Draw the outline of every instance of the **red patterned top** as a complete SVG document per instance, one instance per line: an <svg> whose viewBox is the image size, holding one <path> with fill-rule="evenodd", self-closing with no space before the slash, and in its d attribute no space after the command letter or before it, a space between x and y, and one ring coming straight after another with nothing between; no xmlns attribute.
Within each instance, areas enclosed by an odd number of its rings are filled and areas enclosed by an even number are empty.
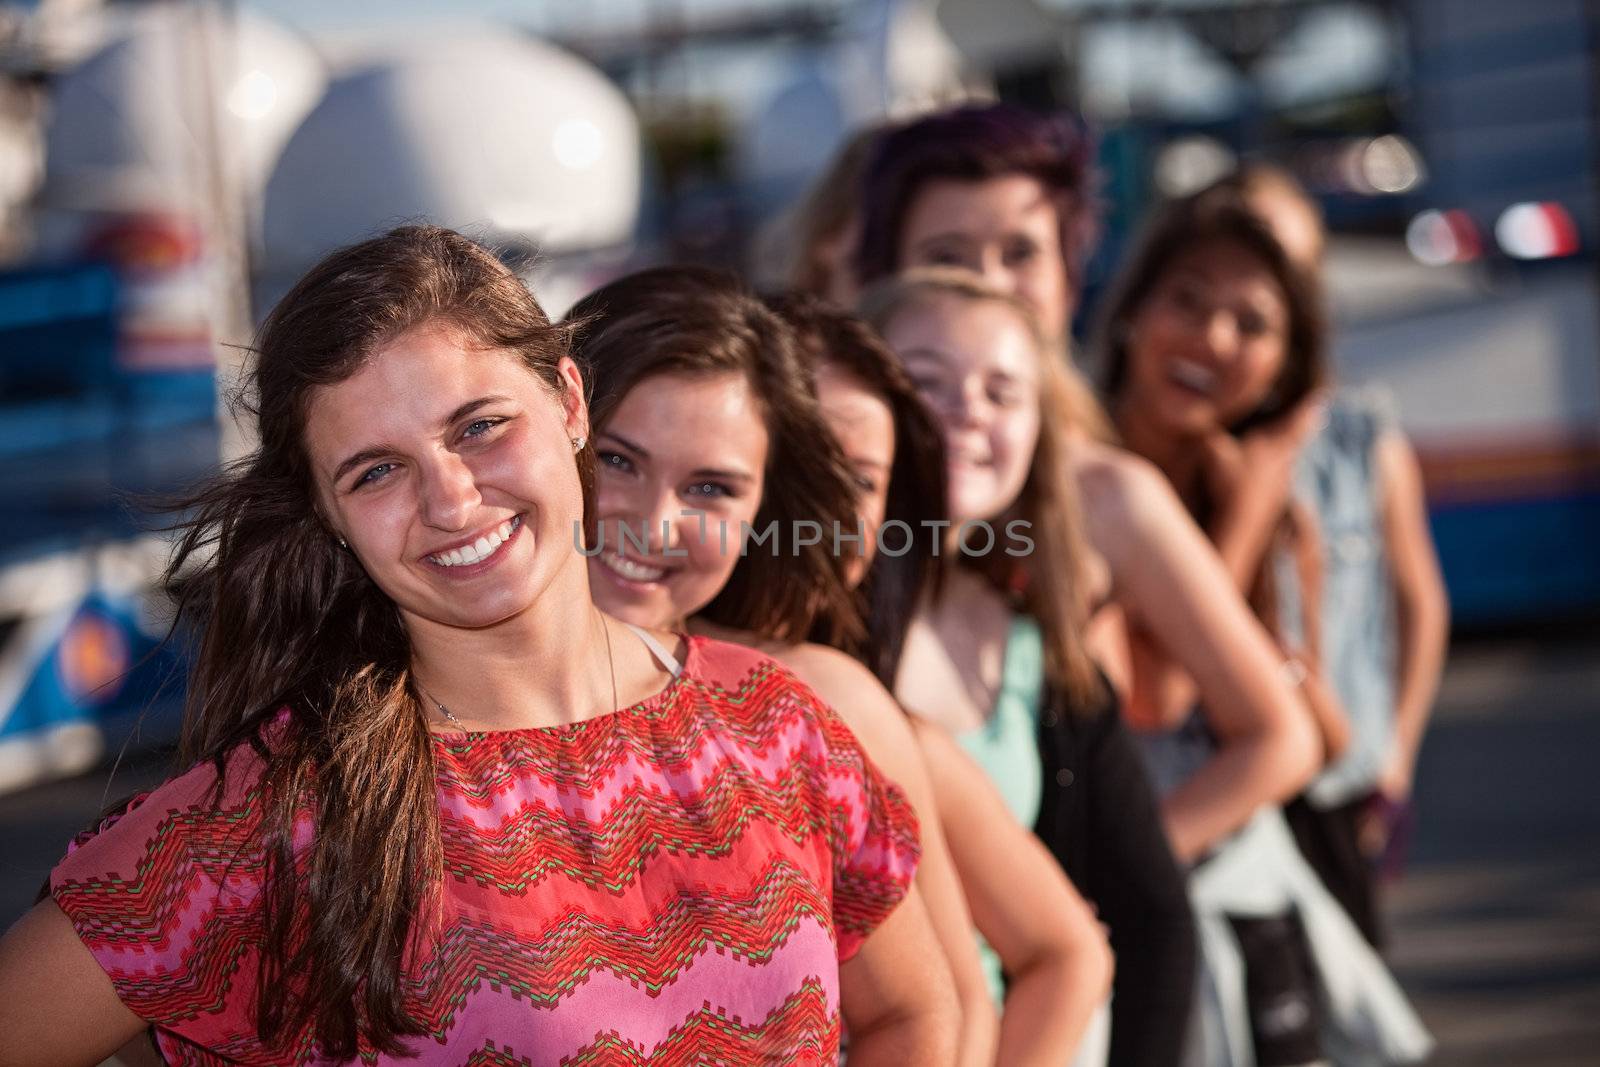
<svg viewBox="0 0 1600 1067"><path fill-rule="evenodd" d="M761 1063L836 1063L840 1033L838 967L906 894L918 854L915 817L898 789L879 776L847 729L809 690L774 662L746 648L694 637L679 678L650 701L568 726L435 737L445 874L441 933L406 968L407 1008L429 1031L411 1042L415 1059L368 1058L368 1062L434 1065ZM171 1064L318 1063L308 1034L291 1054L262 1047L252 1024L259 935L260 856L238 843L259 818L256 755L244 749L233 756L221 805L204 803L216 773L204 764L154 790L76 845L52 873L51 892L128 1007L154 1025L159 1046Z"/></svg>

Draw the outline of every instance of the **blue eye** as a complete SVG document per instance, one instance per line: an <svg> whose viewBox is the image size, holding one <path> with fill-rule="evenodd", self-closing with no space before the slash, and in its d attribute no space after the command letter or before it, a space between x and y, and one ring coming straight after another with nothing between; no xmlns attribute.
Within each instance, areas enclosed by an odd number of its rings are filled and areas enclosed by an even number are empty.
<svg viewBox="0 0 1600 1067"><path fill-rule="evenodd" d="M481 437L495 426L504 421L503 419L493 418L483 418L472 421L463 431L463 437Z"/></svg>
<svg viewBox="0 0 1600 1067"><path fill-rule="evenodd" d="M383 463L375 466L364 473L356 483L355 488L376 482L385 476L395 465L391 463Z"/></svg>

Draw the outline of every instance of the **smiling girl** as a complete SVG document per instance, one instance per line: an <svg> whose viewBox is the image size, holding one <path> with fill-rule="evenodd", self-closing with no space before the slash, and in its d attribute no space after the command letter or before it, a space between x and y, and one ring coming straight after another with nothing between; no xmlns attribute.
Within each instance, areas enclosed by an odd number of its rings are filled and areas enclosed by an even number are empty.
<svg viewBox="0 0 1600 1067"><path fill-rule="evenodd" d="M912 622L943 587L948 561L937 538L920 535L949 524L945 451L939 424L894 353L864 321L808 298L793 295L774 302L800 338L802 355L812 372L822 413L853 471L859 520L865 529L879 530L894 522L920 536L884 533L884 545L868 538L864 555L848 560L846 577L864 614L867 634L860 655L886 685L895 685ZM1017 1030L1045 1017L1066 1035L1082 1035L1071 1063L1089 1065L1105 1061L1107 1032L1101 1007L1110 976L1100 962L1105 956L1076 887L1064 883L1043 843L1027 834L1004 790L948 731L923 718L911 716L923 758L929 769L938 816L984 945L983 959L990 992L1003 1007L1000 1062L1018 1062L1026 1045L1015 1038ZM1061 962L1072 967L1064 995L1052 992L1029 953L1039 914L1071 917L1079 948ZM1125 902L1141 908L1146 929L1160 929L1168 916L1152 904L1158 894L1146 890L1125 894L1109 915ZM1044 1042L1033 1043L1040 1063L1066 1062ZM1137 974L1146 960L1132 958L1115 962Z"/></svg>
<svg viewBox="0 0 1600 1067"><path fill-rule="evenodd" d="M1328 757L1337 757L1350 734L1337 698L1323 680L1320 591L1325 575L1340 599L1357 598L1362 626L1382 628L1387 607L1374 593L1376 563L1325 569L1319 522L1293 498L1297 458L1310 440L1323 440L1323 456L1309 471L1319 494L1358 515L1371 508L1351 455L1376 436L1375 421L1340 404L1328 411L1322 402L1324 330L1317 291L1263 222L1235 196L1204 194L1167 204L1152 218L1105 311L1103 363L1107 398L1127 443L1157 466L1214 542L1236 588L1249 591L1262 617L1272 628L1310 700ZM1211 979L1219 992L1200 1019L1209 1063L1299 1064L1326 1054L1336 1062L1411 1062L1425 1057L1431 1042L1393 980L1298 852L1280 811L1268 809L1195 871L1194 881ZM1151 749L1160 779L1173 784L1210 746L1193 719L1160 735ZM1242 966L1252 991L1247 1001L1226 995ZM1297 1027L1283 1004L1305 1004ZM1186 682L1179 670L1172 692L1183 693Z"/></svg>
<svg viewBox="0 0 1600 1067"><path fill-rule="evenodd" d="M1033 544L1021 555L999 550L965 552L956 537L943 546L949 561L944 588L921 604L906 641L895 690L907 707L955 735L1002 793L1014 819L1034 828L1064 871L1097 908L1116 955L1108 1062L1114 1065L1173 1064L1183 1046L1194 989L1194 929L1184 886L1136 746L1122 722L1116 699L1091 655L1089 612L1105 573L1083 534L1068 464L1071 424L1043 416L1067 402L1066 371L1028 306L961 269L911 271L868 294L867 313L899 357L945 440L951 521L999 528L1021 520Z"/></svg>
<svg viewBox="0 0 1600 1067"><path fill-rule="evenodd" d="M0 941L0 1020L6 1064L94 1064L146 1026L169 1063L467 1063L622 1057L779 1063L834 1063L842 1016L851 1028L852 1060L943 1062L950 1056L952 996L922 962L940 952L910 881L917 854L915 817L836 720L786 670L747 649L633 629L595 610L571 529L582 522L594 462L582 380L566 342L518 279L485 250L448 230L412 226L330 255L289 292L264 325L252 385L262 444L197 499L172 565L182 615L201 632L184 733L184 772L81 837L51 876L49 894Z"/></svg>
<svg viewBox="0 0 1600 1067"><path fill-rule="evenodd" d="M1000 816L983 836L940 832L955 792L960 813L991 811L994 800L967 764L929 778L929 768L906 717L867 667L837 649L804 641L808 635L860 653L873 643L858 618L849 587L870 538L835 551L834 530L857 531L861 455L850 466L823 422L789 324L728 276L691 268L664 268L623 278L580 302L572 314L583 325L579 349L594 385L594 423L601 462L597 515L610 544L619 529L650 532L643 548L628 540L593 557L595 595L602 606L637 624L683 626L754 645L775 656L835 707L877 764L906 789L924 828L924 861L917 876L962 996L962 1063L1067 1063L1106 981L1110 963L1092 917L1024 829ZM997 1030L977 958L964 890L980 927L1014 963L1014 977ZM995 858L980 886L968 880L968 861L976 848L988 848ZM946 959L929 959L936 972Z"/></svg>
<svg viewBox="0 0 1600 1067"><path fill-rule="evenodd" d="M1285 810L1301 849L1371 943L1381 948L1384 941L1376 859L1397 857L1406 836L1394 832L1408 823L1411 782L1443 665L1449 633L1448 600L1432 539L1418 458L1396 418L1388 396L1368 388L1332 390L1319 433L1272 450L1248 439L1272 435L1258 430L1235 449L1229 435L1211 431L1207 443L1220 443L1230 465L1278 467L1286 450L1294 465L1292 491L1279 503L1292 525L1270 548L1280 603L1271 610L1287 635L1312 652L1349 715L1348 749ZM1325 237L1320 209L1292 175L1267 164L1249 163L1202 194L1207 201L1229 201L1264 221L1297 270L1319 279ZM1271 506L1257 508L1257 529L1236 522L1221 550L1236 557L1238 577L1253 583L1247 552L1274 520ZM1270 378L1249 382L1242 399L1273 404L1276 385ZM1277 493L1283 481L1253 475L1228 480L1268 485Z"/></svg>

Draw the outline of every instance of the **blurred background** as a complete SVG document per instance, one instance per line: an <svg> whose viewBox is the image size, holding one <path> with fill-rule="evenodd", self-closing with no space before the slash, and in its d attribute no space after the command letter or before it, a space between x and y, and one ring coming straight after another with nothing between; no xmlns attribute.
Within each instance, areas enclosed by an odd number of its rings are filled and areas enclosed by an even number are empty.
<svg viewBox="0 0 1600 1067"><path fill-rule="evenodd" d="M1438 1064L1600 1064L1600 665L1600 165L1600 6L1584 0L996 0L390 0L116 3L99 0L0 0L0 821L0 924L24 911L68 839L109 800L159 779L181 701L181 664L158 646L167 621L149 586L165 548L128 502L184 484L248 445L225 405L255 323L323 252L410 219L436 220L512 250L552 315L607 278L656 261L700 261L779 278L790 212L835 148L859 125L975 96L1081 111L1098 135L1105 231L1087 278L1091 308L1145 209L1255 158L1285 165L1318 197L1332 229L1329 263L1339 378L1388 386L1420 455L1456 626L1449 669L1418 775L1419 824L1410 869L1391 893L1397 971L1441 1041Z"/></svg>

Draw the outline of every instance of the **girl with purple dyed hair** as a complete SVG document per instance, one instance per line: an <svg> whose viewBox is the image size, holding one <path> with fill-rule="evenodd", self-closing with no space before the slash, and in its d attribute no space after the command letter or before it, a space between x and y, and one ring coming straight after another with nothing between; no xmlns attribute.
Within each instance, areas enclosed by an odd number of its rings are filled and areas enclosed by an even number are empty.
<svg viewBox="0 0 1600 1067"><path fill-rule="evenodd" d="M1082 284L1082 267L1097 234L1093 203L1092 142L1082 122L1068 116L1043 116L1005 104L957 107L887 131L876 142L861 183L862 204L854 268L862 285L915 266L958 266L980 275L991 288L1016 296L1031 306L1047 332L1059 338L1066 335Z"/></svg>

